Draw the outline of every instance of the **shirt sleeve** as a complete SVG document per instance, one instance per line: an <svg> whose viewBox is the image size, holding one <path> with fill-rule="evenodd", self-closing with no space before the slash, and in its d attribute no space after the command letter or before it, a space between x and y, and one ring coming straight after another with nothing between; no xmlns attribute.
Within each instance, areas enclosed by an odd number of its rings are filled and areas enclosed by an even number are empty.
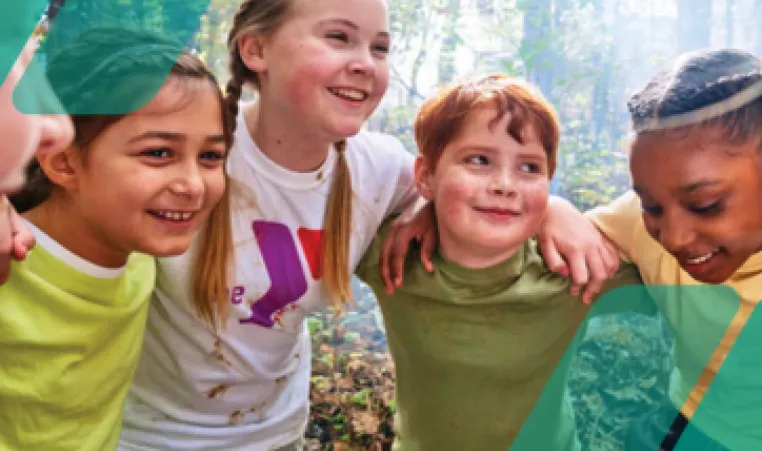
<svg viewBox="0 0 762 451"><path fill-rule="evenodd" d="M364 254L355 270L355 275L364 282L370 284L375 280L380 280L380 264L379 264L382 246L388 234L389 228L395 218L394 216L389 218L382 224L367 250Z"/></svg>
<svg viewBox="0 0 762 451"><path fill-rule="evenodd" d="M603 234L617 246L622 254L623 259L627 262L634 261L635 257L637 231L641 228L642 212L639 198L634 191L629 191L608 205L595 208L584 214L600 229Z"/></svg>
<svg viewBox="0 0 762 451"><path fill-rule="evenodd" d="M395 189L384 218L386 219L393 215L398 215L417 201L420 197L414 182L414 170L415 156L406 150L400 141L396 138L388 135L388 146L390 146L393 154L397 160L398 167L396 180L390 181L395 184Z"/></svg>

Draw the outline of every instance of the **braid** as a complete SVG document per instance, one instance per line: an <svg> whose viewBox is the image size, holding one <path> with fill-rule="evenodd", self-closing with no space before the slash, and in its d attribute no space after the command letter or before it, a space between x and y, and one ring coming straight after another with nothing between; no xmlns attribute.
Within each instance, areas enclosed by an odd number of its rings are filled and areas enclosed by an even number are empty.
<svg viewBox="0 0 762 451"><path fill-rule="evenodd" d="M236 51L232 58L230 66L231 74L231 79L227 82L225 90L225 107L233 120L233 127L235 128L236 123L235 119L238 115L239 111L239 102L242 95L245 75L248 70L243 63L237 51Z"/></svg>
<svg viewBox="0 0 762 451"><path fill-rule="evenodd" d="M334 144L338 155L335 178L327 203L324 226L325 236L325 247L323 257L324 272L323 276L325 285L333 306L337 312L341 313L343 305L352 301L350 264L349 259L352 213L352 189L351 176L346 158L346 140Z"/></svg>
<svg viewBox="0 0 762 451"><path fill-rule="evenodd" d="M272 34L283 21L287 14L293 0L243 0L234 17L232 26L228 34L227 43L229 54L229 68L231 77L226 86L226 95L225 106L234 118L240 113L238 104L242 96L244 86L249 83L258 90L260 86L258 74L247 67L242 59L238 45L238 40L242 35L252 32L264 35Z"/></svg>

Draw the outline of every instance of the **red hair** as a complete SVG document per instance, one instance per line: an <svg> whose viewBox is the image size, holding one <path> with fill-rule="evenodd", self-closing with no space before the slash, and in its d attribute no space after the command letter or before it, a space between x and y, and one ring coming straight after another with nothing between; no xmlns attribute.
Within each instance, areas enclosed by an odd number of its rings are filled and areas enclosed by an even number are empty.
<svg viewBox="0 0 762 451"><path fill-rule="evenodd" d="M556 165L556 157L560 132L560 128L555 110L537 89L522 80L498 74L494 74L471 79L448 86L436 96L429 98L422 106L417 115L414 125L414 133L419 153L426 159L431 168L435 167L445 147L460 135L469 114L476 109L487 107L496 108L497 114L490 126L500 121L506 113L512 115L506 132L520 143L524 144L524 133L527 127L531 127L540 141L547 154L549 178L553 175Z"/></svg>

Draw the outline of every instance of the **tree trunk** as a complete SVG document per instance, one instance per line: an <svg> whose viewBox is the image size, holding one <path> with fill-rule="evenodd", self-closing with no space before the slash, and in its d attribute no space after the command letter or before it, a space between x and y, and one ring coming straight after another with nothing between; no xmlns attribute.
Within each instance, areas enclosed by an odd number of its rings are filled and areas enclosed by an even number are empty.
<svg viewBox="0 0 762 451"><path fill-rule="evenodd" d="M552 17L551 0L523 0L523 35L521 45L521 53L526 67L527 79L537 85L543 93L550 98L552 96L553 78L552 57L552 30L551 23Z"/></svg>
<svg viewBox="0 0 762 451"><path fill-rule="evenodd" d="M443 29L443 35L442 44L438 60L438 84L442 85L451 81L455 74L455 57L458 45L456 31L458 20L460 16L460 0L447 0L445 11L447 19Z"/></svg>

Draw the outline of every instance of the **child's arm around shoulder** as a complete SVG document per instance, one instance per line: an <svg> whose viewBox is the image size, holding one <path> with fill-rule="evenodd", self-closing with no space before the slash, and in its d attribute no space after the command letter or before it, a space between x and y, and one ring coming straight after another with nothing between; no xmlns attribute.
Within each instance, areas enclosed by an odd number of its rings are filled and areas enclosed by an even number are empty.
<svg viewBox="0 0 762 451"><path fill-rule="evenodd" d="M614 243L624 256L625 260L632 262L638 228L642 228L642 212L639 198L634 191L630 190L607 205L597 207L584 214L590 219L606 237Z"/></svg>
<svg viewBox="0 0 762 451"><path fill-rule="evenodd" d="M379 283L383 285L381 277L381 260L384 243L391 231L397 218L393 216L384 221L378 230L370 245L362 257L355 271L355 275L374 289L380 289Z"/></svg>
<svg viewBox="0 0 762 451"><path fill-rule="evenodd" d="M417 242L421 244L420 261L428 271L433 271L432 257L436 245L437 235L433 217L433 209L430 203L420 195L416 187L414 174L415 156L406 149L400 140L393 136L386 134L369 132L366 135L374 149L374 157L383 164L384 181L393 187L393 193L383 216L384 231L378 258L373 258L375 264L379 258L381 262L380 271L386 291L390 294L402 285L404 266L411 243Z"/></svg>
<svg viewBox="0 0 762 451"><path fill-rule="evenodd" d="M399 139L389 134L374 132L364 132L363 137L371 157L373 167L371 169L383 185L391 189L391 195L385 205L385 209L382 214L384 220L391 216L401 214L415 204L420 197L414 183L414 168L415 156L407 150Z"/></svg>
<svg viewBox="0 0 762 451"><path fill-rule="evenodd" d="M547 212L537 233L539 249L549 269L566 277L571 276L570 293L576 297L580 292L581 287L585 287L583 300L586 304L599 292L604 282L615 274L619 266L619 253L614 245L609 242L597 227L568 201L557 196L550 196Z"/></svg>

